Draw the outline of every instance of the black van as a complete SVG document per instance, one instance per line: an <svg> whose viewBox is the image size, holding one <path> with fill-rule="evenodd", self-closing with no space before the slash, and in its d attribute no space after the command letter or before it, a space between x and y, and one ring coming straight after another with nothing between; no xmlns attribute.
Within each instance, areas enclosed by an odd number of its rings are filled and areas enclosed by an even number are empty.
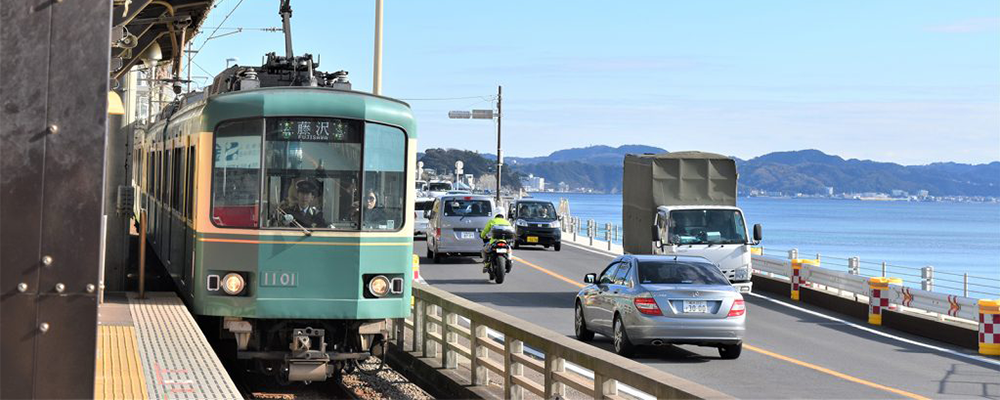
<svg viewBox="0 0 1000 400"><path fill-rule="evenodd" d="M517 238L514 243L515 248L524 245L540 245L546 248L553 247L555 251L561 250L561 234L559 217L552 202L542 200L522 199L511 203L508 209L508 220L512 222L516 229Z"/></svg>

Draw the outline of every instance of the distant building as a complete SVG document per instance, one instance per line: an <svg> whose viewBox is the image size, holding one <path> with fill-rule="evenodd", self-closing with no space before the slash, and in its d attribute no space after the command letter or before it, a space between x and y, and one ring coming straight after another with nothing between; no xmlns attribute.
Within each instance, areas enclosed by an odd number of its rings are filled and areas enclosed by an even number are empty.
<svg viewBox="0 0 1000 400"><path fill-rule="evenodd" d="M908 192L904 191L905 190L893 189L892 192L892 197L906 197L908 196Z"/></svg>
<svg viewBox="0 0 1000 400"><path fill-rule="evenodd" d="M556 185L558 186L558 191L561 192L569 192L569 185L564 182L560 182Z"/></svg>
<svg viewBox="0 0 1000 400"><path fill-rule="evenodd" d="M825 193L828 196L833 196L834 194L834 188L832 187L824 187Z"/></svg>
<svg viewBox="0 0 1000 400"><path fill-rule="evenodd" d="M533 174L529 174L529 176L521 179L522 186L526 191L540 192L545 190L544 178L534 176Z"/></svg>
<svg viewBox="0 0 1000 400"><path fill-rule="evenodd" d="M921 190L917 191L917 197L921 198L925 198L929 196L929 192L926 190Z"/></svg>

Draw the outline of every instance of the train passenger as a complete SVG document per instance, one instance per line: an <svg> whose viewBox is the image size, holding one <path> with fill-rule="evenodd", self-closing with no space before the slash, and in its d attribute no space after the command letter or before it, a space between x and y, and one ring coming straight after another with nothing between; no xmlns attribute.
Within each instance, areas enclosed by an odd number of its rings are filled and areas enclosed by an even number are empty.
<svg viewBox="0 0 1000 400"><path fill-rule="evenodd" d="M395 221L392 221L392 224L387 220L384 208L379 206L378 197L374 191L369 191L365 198L364 227L371 229L394 229L393 225Z"/></svg>

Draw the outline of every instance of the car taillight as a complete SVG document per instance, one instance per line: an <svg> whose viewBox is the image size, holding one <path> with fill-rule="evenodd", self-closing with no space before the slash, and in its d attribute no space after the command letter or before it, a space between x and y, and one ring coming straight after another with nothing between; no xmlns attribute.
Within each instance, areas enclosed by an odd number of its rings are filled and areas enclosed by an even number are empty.
<svg viewBox="0 0 1000 400"><path fill-rule="evenodd" d="M441 235L441 230L440 228L436 228L436 231L435 236L439 238Z"/></svg>
<svg viewBox="0 0 1000 400"><path fill-rule="evenodd" d="M728 317L733 317L744 316L746 309L744 300L740 299L736 299L738 300L734 300L733 304L728 314Z"/></svg>
<svg viewBox="0 0 1000 400"><path fill-rule="evenodd" d="M645 297L639 297L634 299L634 304L638 311L643 314L648 315L662 315L662 312L653 298Z"/></svg>

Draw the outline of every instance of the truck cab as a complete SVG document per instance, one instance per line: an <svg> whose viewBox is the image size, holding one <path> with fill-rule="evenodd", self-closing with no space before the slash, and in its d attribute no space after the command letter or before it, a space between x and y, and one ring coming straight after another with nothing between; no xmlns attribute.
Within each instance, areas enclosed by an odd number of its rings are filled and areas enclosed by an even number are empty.
<svg viewBox="0 0 1000 400"><path fill-rule="evenodd" d="M719 266L722 272L742 294L751 292L751 246L761 241L761 228L759 224L754 226L752 238L749 234L742 210L737 207L727 206L662 206L657 208L653 229L653 254L689 256L694 255L706 258Z"/></svg>

